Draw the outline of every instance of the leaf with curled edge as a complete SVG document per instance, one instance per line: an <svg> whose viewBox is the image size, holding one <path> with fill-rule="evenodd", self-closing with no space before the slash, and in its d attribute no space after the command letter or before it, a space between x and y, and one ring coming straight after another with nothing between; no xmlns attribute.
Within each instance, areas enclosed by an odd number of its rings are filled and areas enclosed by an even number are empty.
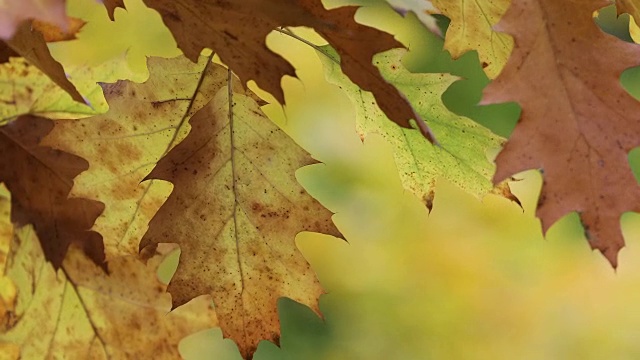
<svg viewBox="0 0 640 360"><path fill-rule="evenodd" d="M236 342L244 358L250 358L260 340L278 341L280 331L277 310L277 298L285 296L304 304L319 312L317 301L322 289L313 271L295 245L294 238L300 231L312 231L341 236L331 221L331 213L310 196L297 182L294 173L300 167L314 163L313 159L265 116L248 91L244 91L238 79L229 75L229 81L222 83L213 100L194 115L190 121L192 128L188 136L165 156L147 178L160 179L174 183L174 191L149 224L149 229L140 243L141 250L153 249L159 243L176 243L181 247L182 260L168 287L175 308L200 295L211 294L223 334ZM226 79L228 70L216 65L216 71Z"/></svg>
<svg viewBox="0 0 640 360"><path fill-rule="evenodd" d="M640 211L640 189L628 163L628 152L640 144L640 126L637 115L640 111L640 104L622 88L619 78L623 71L640 63L640 48L633 44L626 43L602 32L593 20L593 11L610 4L607 0L572 1L534 0L515 0L496 29L512 34L515 43L513 52L501 74L485 89L483 103L517 102L522 108L521 118L509 140L496 159L497 167L494 182L528 169L542 169L544 181L537 210L545 233L557 219L572 211L578 212L591 247L600 250L612 265L617 266L617 253L624 245L619 216L628 211Z"/></svg>
<svg viewBox="0 0 640 360"><path fill-rule="evenodd" d="M181 56L171 59L153 57L148 60L150 78L142 84L121 80L111 84L101 84L110 109L104 114L78 120L56 120L54 128L44 140L45 144L80 156L90 161L89 169L78 177L72 190L73 196L95 199L105 204L105 210L97 220L93 229L103 235L107 256L137 254L139 241L146 231L148 222L171 192L171 185L157 181L140 183L165 153L183 139L189 128L188 119L211 99L225 78L217 78L208 66L211 57L201 57L197 64Z"/></svg>
<svg viewBox="0 0 640 360"><path fill-rule="evenodd" d="M178 344L181 339L195 332L216 326L216 317L210 301L204 298L199 299L176 311L169 313L171 302L164 283L159 282L156 269L165 252L164 248L145 265L134 256L112 257L110 264L111 273L107 275L75 247L71 248L60 270L56 272L45 260L35 234L29 226L15 232L7 262L6 276L17 285L17 301L7 321L0 328L0 349L19 350L21 359L179 359Z"/></svg>
<svg viewBox="0 0 640 360"><path fill-rule="evenodd" d="M0 128L0 151L3 155L0 159L0 182L4 182L6 186L12 194L12 222L18 226L33 224L41 242L45 256L56 269L60 267L70 244L75 243L84 249L96 264L105 267L103 242L99 234L90 230L95 220L103 210L103 205L97 201L81 198L68 198L76 176L89 167L87 161L74 155L42 145L41 140L53 127L51 120L30 116L23 116Z"/></svg>
<svg viewBox="0 0 640 360"><path fill-rule="evenodd" d="M430 131L424 120L417 116L405 98L391 85L384 80L371 62L374 54L393 48L402 47L390 34L354 22L355 7L343 7L327 11L319 0L251 0L239 1L217 0L208 1L192 0L145 0L146 5L158 11L176 39L178 46L187 57L195 61L204 48L210 48L237 74L243 83L253 79L263 89L272 94L280 103L284 104L284 95L280 85L281 79L284 75L295 76L295 71L289 63L266 46L265 39L269 33L279 27L292 26L305 26L313 28L327 40L341 55L342 61L341 66L346 75L360 87L373 93L379 106L391 120L404 127L413 127L410 120L414 119L424 136L433 141Z"/></svg>

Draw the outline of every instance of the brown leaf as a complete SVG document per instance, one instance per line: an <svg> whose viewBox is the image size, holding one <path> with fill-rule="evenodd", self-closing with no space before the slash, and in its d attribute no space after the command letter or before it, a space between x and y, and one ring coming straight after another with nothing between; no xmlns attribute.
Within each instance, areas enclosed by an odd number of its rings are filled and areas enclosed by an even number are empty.
<svg viewBox="0 0 640 360"><path fill-rule="evenodd" d="M105 210L92 228L103 236L107 256L137 254L140 240L146 231L148 223L171 192L171 185L161 181L141 182L165 153L185 137L189 130L188 119L212 99L225 78L216 78L209 69L210 59L202 56L197 64L181 56L173 59L151 58L147 61L151 77L142 85L131 81L121 81L111 84L101 84L110 110L104 114L77 120L58 120L50 134L43 140L44 144L82 157L90 162L89 170L76 177L71 196L98 200L105 204Z"/></svg>
<svg viewBox="0 0 640 360"><path fill-rule="evenodd" d="M67 29L68 25L68 19L66 15L65 0L5 0L0 3L0 39L10 39L14 34L19 26L24 20L31 19L35 19L53 24L63 29Z"/></svg>
<svg viewBox="0 0 640 360"><path fill-rule="evenodd" d="M342 57L341 65L345 74L362 89L374 93L377 103L391 120L406 128L411 128L410 120L415 119L422 133L433 141L430 131L422 119L417 116L405 98L391 85L382 78L377 68L372 65L372 56L377 53L401 46L391 35L354 22L355 7L345 7L327 11L319 0L253 0L237 1L217 0L211 1L187 0L145 0L146 4L160 13L166 25L172 32L179 46L188 58L195 62L204 48L212 48L220 57L239 77L243 83L253 79L263 89L273 94L279 102L284 103L284 95L279 83L284 75L295 76L295 71L289 63L269 49L264 42L268 33L281 26L310 26L326 38Z"/></svg>
<svg viewBox="0 0 640 360"><path fill-rule="evenodd" d="M113 21L115 20L114 15L116 7L125 8L124 1L125 0L102 0L102 1L104 5L107 10L109 18Z"/></svg>
<svg viewBox="0 0 640 360"><path fill-rule="evenodd" d="M276 302L279 297L286 296L304 304L319 312L317 300L322 291L314 273L295 245L294 238L299 231L312 231L340 235L331 221L331 213L308 195L295 179L295 170L314 161L285 134L266 118L254 100L242 88L235 78L230 92L223 82L214 99L191 118L191 133L161 160L148 178L166 180L174 183L174 191L150 223L149 230L140 243L141 249L151 250L158 243L179 243L183 260L168 287L175 308L202 294L212 294L223 335L236 341L245 359L251 357L259 341L265 339L275 341L280 337ZM223 77L228 71L216 65L217 72Z"/></svg>
<svg viewBox="0 0 640 360"><path fill-rule="evenodd" d="M616 0L617 13L619 15L623 13L629 13L636 21L640 21L640 3L636 0Z"/></svg>
<svg viewBox="0 0 640 360"><path fill-rule="evenodd" d="M16 53L23 57L30 63L35 66L50 77L53 81L71 95L74 100L81 103L85 103L84 99L73 84L68 80L62 67L51 55L42 34L38 30L32 29L31 22L24 22L18 29L12 39L6 41L7 45ZM0 50L0 57L5 57L1 54L5 51Z"/></svg>
<svg viewBox="0 0 640 360"><path fill-rule="evenodd" d="M627 157L629 151L640 144L640 126L637 115L640 111L640 104L622 88L619 78L623 70L640 64L640 48L604 34L592 20L593 11L609 4L608 0L570 1L540 0L515 0L497 29L514 35L515 48L501 75L485 89L484 103L515 101L522 107L522 116L513 134L496 160L497 166L494 182L502 180L515 173L528 169L539 169L543 171L544 181L537 212L545 232L557 220L569 212L575 211L579 213L591 246L600 250L615 268L617 261L617 253L625 244L620 227L620 215L626 211L640 211L640 188L630 169Z"/></svg>
<svg viewBox="0 0 640 360"><path fill-rule="evenodd" d="M75 243L82 247L95 263L105 267L104 254L101 235L90 230L95 220L103 210L103 206L100 202L79 198L68 198L75 176L88 168L88 163L82 158L51 148L39 145L41 139L53 128L52 121L32 116L22 116L13 122L0 128L0 151L3 155L0 161L0 182L4 182L12 194L12 221L19 226L33 224L41 242L46 257L56 269L60 267L70 244Z"/></svg>
<svg viewBox="0 0 640 360"><path fill-rule="evenodd" d="M158 280L156 269L162 256L155 256L146 266L135 257L131 256L112 258L112 273L108 276L75 248L71 248L60 271L56 272L44 259L40 248L32 230L27 227L19 231L13 239L6 275L15 282L18 288L17 304L11 322L4 328L0 327L0 343L17 346L23 359L179 359L178 344L181 339L195 332L215 326L217 322L209 300L201 298L176 311L168 313L171 306L165 285Z"/></svg>

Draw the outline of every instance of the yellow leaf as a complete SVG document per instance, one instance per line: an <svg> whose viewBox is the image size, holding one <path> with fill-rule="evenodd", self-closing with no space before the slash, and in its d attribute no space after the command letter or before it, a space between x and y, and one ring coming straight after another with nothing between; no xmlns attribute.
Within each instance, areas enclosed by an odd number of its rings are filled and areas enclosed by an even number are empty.
<svg viewBox="0 0 640 360"><path fill-rule="evenodd" d="M485 72L490 79L495 78L504 66L513 46L513 39L506 34L493 31L492 27L497 23L510 5L511 0L477 0L473 1L455 0L432 0L433 5L439 9L443 14L450 18L451 22L445 37L445 47L455 59L461 56L467 51L476 50Z"/></svg>
<svg viewBox="0 0 640 360"><path fill-rule="evenodd" d="M314 272L295 246L295 235L303 230L339 235L331 220L331 213L310 196L298 183L294 174L298 168L316 162L265 116L248 91L244 91L237 78L232 78L229 71L220 66L211 65L211 77L218 86L214 98L191 118L191 133L161 160L148 178L171 181L175 187L172 194L150 223L148 231L140 244L140 249L153 250L158 243L176 242L180 247L185 261L180 263L168 289L172 296L174 308L202 294L212 294L223 335L236 341L244 358L249 358L261 339L277 341L280 333L276 300L283 295L304 304L319 312L317 301L322 290Z"/></svg>

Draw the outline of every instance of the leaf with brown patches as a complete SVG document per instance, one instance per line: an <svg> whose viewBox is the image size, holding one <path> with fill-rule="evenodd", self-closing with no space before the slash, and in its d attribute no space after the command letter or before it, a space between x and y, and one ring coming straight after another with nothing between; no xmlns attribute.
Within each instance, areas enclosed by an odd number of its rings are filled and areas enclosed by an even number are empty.
<svg viewBox="0 0 640 360"><path fill-rule="evenodd" d="M494 183L526 169L539 169L543 171L544 182L537 210L545 233L555 221L569 212L578 211L591 247L599 249L615 268L617 262L617 255L624 242L620 226L620 215L628 211L640 211L640 188L630 169L627 153L640 144L638 115L640 111L640 104L623 89L619 80L621 73L626 69L640 64L640 49L637 45L626 43L603 33L593 21L593 11L609 4L608 0L570 1L540 0L515 0L497 29L514 35L515 48L501 75L485 89L484 103L515 101L522 107L522 116L513 134L497 158L497 172L494 177Z"/></svg>
<svg viewBox="0 0 640 360"><path fill-rule="evenodd" d="M429 129L422 119L415 114L408 101L391 85L384 80L372 63L373 54L401 46L391 35L354 22L355 7L344 7L327 11L319 0L252 0L238 1L216 0L211 1L189 0L145 0L146 4L160 13L166 25L172 32L178 44L187 57L195 61L205 47L213 49L220 57L239 77L243 83L253 79L263 89L271 93L280 103L284 103L284 95L279 83L284 75L295 76L295 71L289 63L269 49L265 43L266 36L278 27L289 26L305 26L313 28L326 39L341 55L343 71L350 79L364 90L371 91L380 107L391 120L406 128L412 127L410 120L415 119L423 135L433 141Z"/></svg>
<svg viewBox="0 0 640 360"><path fill-rule="evenodd" d="M35 66L48 76L59 86L72 96L74 100L84 104L86 101L76 88L67 78L64 70L60 64L52 57L45 40L44 36L36 29L32 27L31 22L25 22L19 27L14 35L11 39L6 41L6 44L0 42L0 54L9 53L8 49L1 49L8 46L10 50L25 58L28 62ZM8 59L8 56L2 55Z"/></svg>
<svg viewBox="0 0 640 360"><path fill-rule="evenodd" d="M229 87L223 82L212 101L195 114L190 121L192 129L188 136L161 160L148 178L165 180L174 183L174 191L153 219L140 245L146 252L160 243L178 243L184 259L168 287L175 308L202 294L212 294L223 334L236 342L245 358L251 357L259 341L265 339L276 341L280 335L276 302L279 297L286 296L319 311L317 301L322 289L308 263L295 246L294 238L301 230L340 235L331 221L331 213L306 193L296 180L294 173L300 167L314 163L313 159L267 118L247 91L243 91L238 79L229 77ZM228 70L216 65L216 73L226 78Z"/></svg>
<svg viewBox="0 0 640 360"><path fill-rule="evenodd" d="M165 153L182 139L188 131L187 119L211 99L223 78L218 78L207 69L210 58L203 57L195 64L183 57L173 59L151 58L148 63L151 76L145 83L139 84L129 81L121 81L111 84L101 84L110 110L105 114L79 120L57 120L54 128L43 142L48 145L80 156L90 161L89 170L79 176L72 191L73 196L84 197L98 200L105 204L105 212L97 219L94 229L104 236L105 249L108 256L137 254L139 242L146 230L148 222L166 199L171 190L170 185L156 181L140 183Z"/></svg>
<svg viewBox="0 0 640 360"><path fill-rule="evenodd" d="M44 259L34 233L28 226L16 232L8 258L7 277L15 282L18 290L17 302L9 320L0 327L0 344L19 350L22 359L179 359L178 344L182 337L217 325L215 313L207 299L201 298L178 310L168 314L171 304L170 296L165 292L166 286L158 280L156 269L162 256L155 256L146 266L133 256L115 258L111 260L111 273L107 275L74 247L70 251L60 270L56 272Z"/></svg>
<svg viewBox="0 0 640 360"><path fill-rule="evenodd" d="M103 205L98 202L81 198L68 198L75 177L88 168L88 163L83 159L71 154L41 145L40 141L53 127L51 120L30 116L24 116L0 128L0 151L3 155L0 159L0 182L4 182L6 186L12 194L12 222L19 226L32 224L39 236L45 256L56 269L60 267L70 244L75 243L82 247L95 263L104 266L104 254L101 236L90 230L95 220L103 210Z"/></svg>
<svg viewBox="0 0 640 360"><path fill-rule="evenodd" d="M0 39L8 39L12 37L21 23L28 19L35 19L53 24L60 28L64 29L68 29L68 19L66 15L65 0L5 0L0 3Z"/></svg>

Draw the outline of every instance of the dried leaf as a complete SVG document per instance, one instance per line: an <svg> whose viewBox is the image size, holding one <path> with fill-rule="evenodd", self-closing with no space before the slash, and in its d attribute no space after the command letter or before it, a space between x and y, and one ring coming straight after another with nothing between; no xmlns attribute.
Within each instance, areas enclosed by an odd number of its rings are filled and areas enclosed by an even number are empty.
<svg viewBox="0 0 640 360"><path fill-rule="evenodd" d="M125 8L124 0L102 0L103 3L111 20L114 21L115 19L114 17L115 9L119 7L121 8Z"/></svg>
<svg viewBox="0 0 640 360"><path fill-rule="evenodd" d="M97 233L89 230L104 208L100 202L79 198L68 198L75 176L88 168L87 162L79 157L41 145L40 140L53 128L53 123L49 120L32 116L24 116L0 128L0 151L3 155L0 161L0 179L12 193L12 222L19 226L32 224L38 234L46 257L56 269L60 267L70 244L75 243L82 247L95 263L104 266L104 253L101 236Z"/></svg>
<svg viewBox="0 0 640 360"><path fill-rule="evenodd" d="M319 0L252 0L231 2L222 0L204 2L197 0L145 0L146 4L160 13L166 25L172 32L179 46L187 57L195 61L205 47L213 49L220 57L240 78L243 83L253 79L263 89L271 93L280 103L284 103L284 95L279 83L284 75L296 76L293 67L285 60L266 47L265 36L280 26L305 26L312 27L329 41L342 57L342 70L360 87L373 93L379 106L391 120L404 127L411 127L410 120L415 119L422 133L429 139L433 140L428 128L422 119L418 118L409 104L396 89L381 78L378 71L371 63L372 57L376 53L401 46L391 35L354 22L355 7L345 7L327 11Z"/></svg>
<svg viewBox="0 0 640 360"><path fill-rule="evenodd" d="M0 39L10 39L14 34L19 26L24 20L31 19L35 19L53 24L63 29L68 29L68 19L66 15L65 4L65 0L5 0L0 3Z"/></svg>
<svg viewBox="0 0 640 360"><path fill-rule="evenodd" d="M179 244L184 258L169 285L174 308L201 294L212 294L223 334L236 342L245 358L250 358L259 341L265 339L276 341L279 337L279 323L277 313L277 298L286 296L319 311L317 301L322 289L309 265L295 246L294 239L299 231L312 231L340 235L331 221L331 213L308 195L295 179L294 172L302 166L315 162L264 115L249 93L242 90L238 80L234 78L231 92L223 81L214 99L191 118L192 132L161 161L147 178L171 181L175 187L170 197L153 219L140 245L141 249L150 248L159 243L174 242ZM227 70L216 65L216 72L226 79Z"/></svg>
<svg viewBox="0 0 640 360"><path fill-rule="evenodd" d="M511 0L478 0L474 1L454 0L432 0L433 4L445 15L450 18L451 22L445 36L445 47L451 54L453 58L458 58L468 51L476 50L485 72L490 79L495 78L505 65L513 47L513 39L506 34L495 32L492 28L500 19L509 7Z"/></svg>
<svg viewBox="0 0 640 360"><path fill-rule="evenodd" d="M148 222L166 199L172 189L167 183L155 181L140 183L165 153L183 139L188 131L187 119L214 97L217 80L206 67L210 59L203 57L195 64L183 57L171 59L150 58L148 66L151 74L150 78L143 84L125 81L102 85L110 110L105 114L79 120L57 120L54 128L43 142L48 145L80 156L90 161L89 170L79 176L72 191L73 196L95 199L105 204L105 211L97 220L93 229L103 235L106 253L111 256L137 254L139 241L146 231Z"/></svg>
<svg viewBox="0 0 640 360"><path fill-rule="evenodd" d="M501 75L485 89L484 103L515 101L522 107L522 116L513 134L496 160L498 168L493 181L499 181L527 169L539 169L543 171L544 181L537 212L545 232L559 218L572 211L579 213L591 246L600 250L615 268L617 261L617 253L624 243L620 227L620 214L629 211L640 211L640 190L630 168L627 157L628 151L640 145L638 116L640 104L623 89L619 80L621 73L626 69L640 64L640 49L634 44L626 43L603 33L594 22L592 15L594 11L608 4L606 0L573 1L533 0L515 0L497 29L514 35L515 44L514 51Z"/></svg>
<svg viewBox="0 0 640 360"><path fill-rule="evenodd" d="M617 11L618 15L625 13L630 14L635 20L640 20L640 3L636 0L616 0L615 3L616 3Z"/></svg>
<svg viewBox="0 0 640 360"><path fill-rule="evenodd" d="M58 85L71 95L74 100L82 103L86 102L83 97L74 86L67 78L64 70L60 64L52 57L42 34L37 30L32 28L30 22L24 22L17 30L14 36L9 40L6 43L13 51L23 57L30 63L35 66L52 79ZM0 54L6 51L0 50ZM0 43L0 48L2 48L2 43Z"/></svg>
<svg viewBox="0 0 640 360"><path fill-rule="evenodd" d="M158 280L156 270L160 257L156 257L146 266L133 256L114 258L111 262L112 273L108 276L75 248L71 249L60 270L56 273L50 265L44 262L43 255L33 232L28 226L18 232L14 238L9 259L7 274L18 286L18 301L12 319L4 328L0 328L0 343L18 346L23 359L63 358L68 359L179 359L178 343L184 336L216 325L215 314L207 299L202 298L177 311L167 314L171 306L169 297L165 292L166 286Z"/></svg>

